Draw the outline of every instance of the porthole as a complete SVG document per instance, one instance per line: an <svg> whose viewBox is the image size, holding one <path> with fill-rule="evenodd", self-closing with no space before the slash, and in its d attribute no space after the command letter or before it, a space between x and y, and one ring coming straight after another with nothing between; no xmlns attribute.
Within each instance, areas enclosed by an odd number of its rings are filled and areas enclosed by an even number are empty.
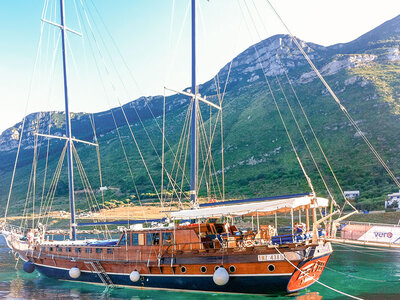
<svg viewBox="0 0 400 300"><path fill-rule="evenodd" d="M269 264L268 266L268 270L271 272L273 272L275 270L275 266L273 264Z"/></svg>
<svg viewBox="0 0 400 300"><path fill-rule="evenodd" d="M181 266L181 273L186 273L186 267L185 266Z"/></svg>
<svg viewBox="0 0 400 300"><path fill-rule="evenodd" d="M214 269L215 272L219 267L220 266L215 266Z"/></svg>
<svg viewBox="0 0 400 300"><path fill-rule="evenodd" d="M202 266L200 269L200 270L202 273L206 273L207 269L205 266Z"/></svg>
<svg viewBox="0 0 400 300"><path fill-rule="evenodd" d="M232 274L233 273L236 271L236 267L233 265L232 264L229 268L229 270Z"/></svg>

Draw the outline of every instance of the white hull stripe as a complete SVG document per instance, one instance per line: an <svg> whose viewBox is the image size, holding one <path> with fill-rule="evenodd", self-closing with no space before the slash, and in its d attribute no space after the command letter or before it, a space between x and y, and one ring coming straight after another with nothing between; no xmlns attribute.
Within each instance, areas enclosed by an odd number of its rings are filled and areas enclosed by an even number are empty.
<svg viewBox="0 0 400 300"><path fill-rule="evenodd" d="M173 276L180 277L211 277L214 275L212 274L161 274L139 274L144 277L149 276L147 277L156 276L170 276L175 277ZM290 276L293 274L291 273L267 273L263 274L262 273L258 274L229 274L230 276L235 277L257 276ZM65 268L52 266L41 264L35 263L35 265L41 266L54 269L65 270L70 270L69 268ZM107 272L107 274L113 275L117 275L128 276L131 274L127 273L119 273ZM91 273L96 274L95 272L85 270L81 270L81 272L87 273Z"/></svg>

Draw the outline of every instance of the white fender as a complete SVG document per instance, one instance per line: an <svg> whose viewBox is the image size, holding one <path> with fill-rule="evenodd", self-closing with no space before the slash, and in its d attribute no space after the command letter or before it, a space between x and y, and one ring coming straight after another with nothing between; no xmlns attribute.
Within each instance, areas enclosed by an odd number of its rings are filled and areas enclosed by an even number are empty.
<svg viewBox="0 0 400 300"><path fill-rule="evenodd" d="M139 272L135 270L136 271L133 271L131 272L129 277L132 282L137 282L140 278L140 274Z"/></svg>
<svg viewBox="0 0 400 300"><path fill-rule="evenodd" d="M221 266L215 271L213 275L213 279L214 283L220 286L222 286L228 283L229 279L229 275L227 271L224 267Z"/></svg>
<svg viewBox="0 0 400 300"><path fill-rule="evenodd" d="M76 279L80 277L81 273L80 269L76 267L74 267L69 270L69 275L72 279Z"/></svg>

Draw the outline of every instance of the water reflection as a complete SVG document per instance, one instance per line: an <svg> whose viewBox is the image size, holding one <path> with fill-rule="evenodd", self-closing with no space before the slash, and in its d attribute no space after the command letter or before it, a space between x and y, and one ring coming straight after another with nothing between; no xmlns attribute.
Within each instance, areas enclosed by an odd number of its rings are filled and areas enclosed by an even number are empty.
<svg viewBox="0 0 400 300"><path fill-rule="evenodd" d="M309 292L311 293L307 293L303 295L301 295L297 297L296 296L296 300L321 300L322 298L322 296L317 292Z"/></svg>
<svg viewBox="0 0 400 300"><path fill-rule="evenodd" d="M20 298L20 299L24 297L24 282L17 273L17 276L13 279L11 280L9 288L10 290L9 297L14 298Z"/></svg>

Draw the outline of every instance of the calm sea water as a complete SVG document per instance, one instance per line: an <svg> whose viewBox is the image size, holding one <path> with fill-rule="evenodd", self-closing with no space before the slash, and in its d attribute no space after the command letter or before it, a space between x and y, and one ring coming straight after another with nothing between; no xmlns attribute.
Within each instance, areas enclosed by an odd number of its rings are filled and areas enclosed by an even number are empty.
<svg viewBox="0 0 400 300"><path fill-rule="evenodd" d="M36 272L29 274L23 273L21 262L15 270L15 262L13 256L9 251L2 236L0 236L0 299L7 299L144 299L246 299L277 299L305 300L328 299L345 299L346 297L341 295L315 283L312 287L292 296L283 294L264 296L240 295L208 293L198 293L138 290L126 288L119 288L106 292L103 286L80 283L74 283L49 279ZM382 251L338 245L334 247L335 251L331 258L325 271L321 277L320 281L330 286L347 293L365 299L400 299L400 251L389 250Z"/></svg>

